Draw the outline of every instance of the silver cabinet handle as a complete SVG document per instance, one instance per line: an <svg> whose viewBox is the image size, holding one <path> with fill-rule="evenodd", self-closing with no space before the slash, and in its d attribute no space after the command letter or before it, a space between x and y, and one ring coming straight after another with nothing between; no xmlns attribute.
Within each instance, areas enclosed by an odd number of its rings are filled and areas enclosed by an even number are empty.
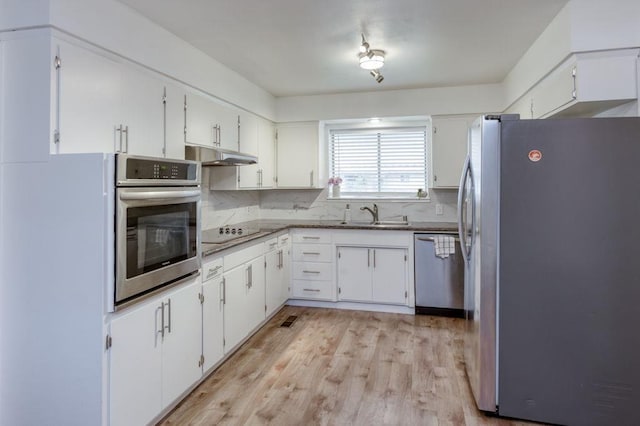
<svg viewBox="0 0 640 426"><path fill-rule="evenodd" d="M301 238L306 239L312 239L317 240L321 238L317 236L304 236Z"/></svg>
<svg viewBox="0 0 640 426"><path fill-rule="evenodd" d="M303 255L319 255L322 253L318 252L302 252Z"/></svg>
<svg viewBox="0 0 640 426"><path fill-rule="evenodd" d="M303 270L302 272L305 273L318 274L322 273L319 271Z"/></svg>
<svg viewBox="0 0 640 426"><path fill-rule="evenodd" d="M278 264L279 269L282 269L283 267L283 250L280 250L278 254L279 260L279 266Z"/></svg>
<svg viewBox="0 0 640 426"><path fill-rule="evenodd" d="M367 266L370 267L370 251L372 250L368 249L367 258Z"/></svg>
<svg viewBox="0 0 640 426"><path fill-rule="evenodd" d="M171 299L169 298L167 303L166 304L166 305L168 309L168 324L166 327L168 333L171 333L171 327L172 323L171 318ZM163 311L163 315L164 317L164 313Z"/></svg>
<svg viewBox="0 0 640 426"><path fill-rule="evenodd" d="M417 240L421 241L430 242L435 242L435 238L433 237L417 237ZM455 237L454 236L454 240L457 242L461 241L458 239L460 238ZM443 234L446 235L448 234Z"/></svg>
<svg viewBox="0 0 640 426"><path fill-rule="evenodd" d="M317 289L313 289L303 288L303 291L314 292L319 292L322 290Z"/></svg>
<svg viewBox="0 0 640 426"><path fill-rule="evenodd" d="M128 126L125 126L124 130L121 132L125 133L125 147L123 152L126 153L128 153L128 141L129 135L128 130Z"/></svg>
<svg viewBox="0 0 640 426"><path fill-rule="evenodd" d="M376 268L376 251L377 250L373 249L373 267Z"/></svg>
<svg viewBox="0 0 640 426"><path fill-rule="evenodd" d="M217 142L218 146L221 146L221 125L219 124L218 123L217 128L218 133Z"/></svg>
<svg viewBox="0 0 640 426"><path fill-rule="evenodd" d="M122 144L123 146L122 139L123 135L122 134L122 125L120 125L116 128L116 132L119 133L119 145L116 149L116 152L122 152Z"/></svg>
<svg viewBox="0 0 640 426"><path fill-rule="evenodd" d="M161 324L160 330L156 330L156 335L159 333L164 340L165 323L164 316L164 308L165 304L162 302L160 306L156 309L156 321L157 319L157 314L160 310Z"/></svg>
<svg viewBox="0 0 640 426"><path fill-rule="evenodd" d="M222 302L224 306L226 303L226 278L223 278L222 283Z"/></svg>
<svg viewBox="0 0 640 426"><path fill-rule="evenodd" d="M313 169L310 173L310 187L313 187L314 186L314 182L312 181L314 181L313 176L314 176L314 172Z"/></svg>
<svg viewBox="0 0 640 426"><path fill-rule="evenodd" d="M248 277L247 282L247 286L248 288L252 288L252 265L249 265L247 269L247 275Z"/></svg>

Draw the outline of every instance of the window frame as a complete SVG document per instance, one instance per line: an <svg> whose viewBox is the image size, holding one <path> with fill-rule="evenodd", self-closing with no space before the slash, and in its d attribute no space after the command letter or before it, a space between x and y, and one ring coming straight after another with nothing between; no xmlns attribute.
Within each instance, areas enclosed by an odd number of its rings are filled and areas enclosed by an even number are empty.
<svg viewBox="0 0 640 426"><path fill-rule="evenodd" d="M330 186L327 182L328 191L327 200L358 200L362 201L369 200L378 201L382 200L389 201L430 201L430 186L432 171L432 125L430 117L421 117L385 118L378 122L370 120L338 120L330 122L325 122L325 135L324 139L325 145L326 165L326 169L327 176L331 176L332 162L331 152L332 144L332 131L349 130L359 131L364 130L383 130L387 131L395 129L423 127L425 131L426 143L425 153L426 157L426 181L423 190L425 195L421 197L417 197L417 188L415 194L412 195L407 192L398 193L384 192L351 192L347 193L341 192L339 196L333 197L331 191Z"/></svg>

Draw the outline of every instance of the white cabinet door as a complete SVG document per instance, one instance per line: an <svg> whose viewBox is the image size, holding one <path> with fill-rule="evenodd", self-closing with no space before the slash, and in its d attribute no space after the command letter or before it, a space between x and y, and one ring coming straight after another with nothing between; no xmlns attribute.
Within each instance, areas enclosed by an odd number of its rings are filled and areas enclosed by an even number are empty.
<svg viewBox="0 0 640 426"><path fill-rule="evenodd" d="M114 152L116 140L116 126L120 123L122 91L121 86L121 68L119 64L106 57L89 50L61 40L55 40L55 48L60 59L60 66L57 71L58 84L56 97L60 142L54 145L54 152L61 153L94 152Z"/></svg>
<svg viewBox="0 0 640 426"><path fill-rule="evenodd" d="M185 120L185 142L191 144L214 147L217 136L217 126L214 120L213 103L204 97L193 93L189 93L185 95L185 100L183 104Z"/></svg>
<svg viewBox="0 0 640 426"><path fill-rule="evenodd" d="M237 114L238 118L239 151L245 153L257 156L259 155L258 139L258 118L253 114L246 112L240 112Z"/></svg>
<svg viewBox="0 0 640 426"><path fill-rule="evenodd" d="M338 263L337 267L338 281L338 299L341 301L370 301L372 298L371 275L371 249L356 247L338 247Z"/></svg>
<svg viewBox="0 0 640 426"><path fill-rule="evenodd" d="M225 354L235 347L249 332L246 303L247 285L247 271L245 266L241 265L228 272L225 272L223 285L224 301L224 348Z"/></svg>
<svg viewBox="0 0 640 426"><path fill-rule="evenodd" d="M199 297L201 285L199 279L196 282L173 292L163 298L165 305L165 323L166 327L162 350L162 390L163 408L169 405L201 377L202 371L199 363L202 350L202 309Z"/></svg>
<svg viewBox="0 0 640 426"><path fill-rule="evenodd" d="M276 180L278 188L313 188L318 187L318 146L319 140L318 123L307 123L280 125L277 130L276 155Z"/></svg>
<svg viewBox="0 0 640 426"><path fill-rule="evenodd" d="M111 321L112 346L110 350L110 414L111 424L122 426L130 425L135 426L149 423L162 409L162 339L161 332L162 314L161 301L145 304Z"/></svg>
<svg viewBox="0 0 640 426"><path fill-rule="evenodd" d="M253 260L246 266L248 281L245 308L245 315L248 321L248 329L246 335L265 320L265 276L264 255Z"/></svg>
<svg viewBox="0 0 640 426"><path fill-rule="evenodd" d="M280 250L273 250L265 253L265 300L266 310L265 314L267 318L273 313L280 304Z"/></svg>
<svg viewBox="0 0 640 426"><path fill-rule="evenodd" d="M239 151L239 147L240 143L239 138L239 117L237 112L221 104L213 103L211 107L214 123L219 127L216 141L218 147L229 150L235 151Z"/></svg>
<svg viewBox="0 0 640 426"><path fill-rule="evenodd" d="M275 158L275 127L273 123L263 119L259 119L258 124L258 134L259 158L260 180L260 188L274 188Z"/></svg>
<svg viewBox="0 0 640 426"><path fill-rule="evenodd" d="M126 67L122 67L122 111L118 122L125 127L126 131L123 135L123 145L119 152L143 156L164 157L164 83L151 75ZM118 140L121 135L117 134Z"/></svg>
<svg viewBox="0 0 640 426"><path fill-rule="evenodd" d="M177 86L172 84L165 84L166 88L166 101L165 147L165 157L175 159L184 159L185 151L185 118L184 103L185 91Z"/></svg>
<svg viewBox="0 0 640 426"><path fill-rule="evenodd" d="M203 316L202 320L203 324L203 351L204 363L202 368L204 373L212 367L223 357L223 303L222 284L223 280L221 276L204 282L203 287L203 294L204 298L203 307Z"/></svg>
<svg viewBox="0 0 640 426"><path fill-rule="evenodd" d="M281 278L281 304L288 300L290 296L291 270L291 263L290 246L287 246L280 249L281 255L281 270L280 274Z"/></svg>
<svg viewBox="0 0 640 426"><path fill-rule="evenodd" d="M463 118L437 118L433 117L433 126L432 160L433 176L433 188L457 188L467 152L468 130L472 123L473 117Z"/></svg>
<svg viewBox="0 0 640 426"><path fill-rule="evenodd" d="M372 264L373 268L372 281L372 301L377 303L400 304L406 304L408 300L407 277L407 250L396 248L375 248L371 250L373 255Z"/></svg>

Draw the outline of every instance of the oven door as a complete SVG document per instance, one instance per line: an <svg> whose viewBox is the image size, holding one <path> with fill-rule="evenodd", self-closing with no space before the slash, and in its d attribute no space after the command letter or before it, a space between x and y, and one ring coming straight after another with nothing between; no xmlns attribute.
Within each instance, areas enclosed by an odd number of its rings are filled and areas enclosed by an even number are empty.
<svg viewBox="0 0 640 426"><path fill-rule="evenodd" d="M116 195L117 202L116 223L116 271L115 304L119 304L180 279L198 270L200 266L199 246L200 222L200 187L155 187L153 188L117 188Z"/></svg>

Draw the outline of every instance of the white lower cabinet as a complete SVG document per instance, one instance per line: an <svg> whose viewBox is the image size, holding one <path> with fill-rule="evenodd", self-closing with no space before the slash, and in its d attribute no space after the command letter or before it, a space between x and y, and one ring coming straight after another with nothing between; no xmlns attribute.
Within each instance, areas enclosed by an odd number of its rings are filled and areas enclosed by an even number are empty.
<svg viewBox="0 0 640 426"><path fill-rule="evenodd" d="M145 302L111 321L111 330L112 346L110 350L110 424L119 426L147 424L202 376L199 361L202 347L201 332L201 312L199 296L201 285L198 279L192 283L167 293L160 298Z"/></svg>
<svg viewBox="0 0 640 426"><path fill-rule="evenodd" d="M337 266L338 300L387 304L408 305L408 282L407 249L401 248L359 247L337 247L338 255Z"/></svg>
<svg viewBox="0 0 640 426"><path fill-rule="evenodd" d="M281 237L270 240L265 243L266 250L265 257L265 293L266 317L270 316L289 298L288 248L288 244L282 245L279 241Z"/></svg>
<svg viewBox="0 0 640 426"><path fill-rule="evenodd" d="M202 372L199 361L202 349L202 331L201 326L202 316L199 295L201 288L199 279L198 282L166 296L167 303L164 308L168 314L168 324L162 346L162 391L163 409L177 398L202 376Z"/></svg>
<svg viewBox="0 0 640 426"><path fill-rule="evenodd" d="M258 325L265 319L265 282L263 244L256 245L224 257L224 265L225 269L223 286L224 302L224 350L225 354L232 350Z"/></svg>
<svg viewBox="0 0 640 426"><path fill-rule="evenodd" d="M292 234L292 255L291 270L292 280L291 297L295 299L305 299L329 301L335 301L334 259L334 252L332 243L332 231L326 230L295 230Z"/></svg>
<svg viewBox="0 0 640 426"><path fill-rule="evenodd" d="M223 345L223 319L224 315L223 284L223 266L222 257L203 264L202 313L202 339L203 345L202 353L203 357L202 362L202 371L206 372L222 359L224 354Z"/></svg>

